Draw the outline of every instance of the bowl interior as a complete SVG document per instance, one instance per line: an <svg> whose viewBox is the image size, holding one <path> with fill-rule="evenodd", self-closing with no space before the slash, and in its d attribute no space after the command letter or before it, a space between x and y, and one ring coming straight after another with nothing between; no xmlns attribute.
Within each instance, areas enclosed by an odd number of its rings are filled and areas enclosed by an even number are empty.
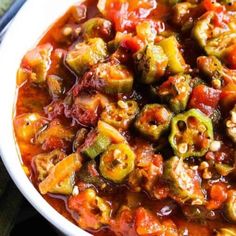
<svg viewBox="0 0 236 236"><path fill-rule="evenodd" d="M21 166L20 159L18 154L13 132L12 119L14 112L13 106L15 101L16 81L16 73L23 55L30 49L36 45L41 36L45 33L52 23L66 11L71 4L78 3L78 0L39 0L41 1L28 0L12 22L5 36L0 48L0 75L2 83L1 82L0 99L0 151L2 159L11 177L22 193L35 208L48 220L62 232L67 235L73 236L76 235L85 236L89 234L67 220L48 204L33 186L24 173Z"/></svg>

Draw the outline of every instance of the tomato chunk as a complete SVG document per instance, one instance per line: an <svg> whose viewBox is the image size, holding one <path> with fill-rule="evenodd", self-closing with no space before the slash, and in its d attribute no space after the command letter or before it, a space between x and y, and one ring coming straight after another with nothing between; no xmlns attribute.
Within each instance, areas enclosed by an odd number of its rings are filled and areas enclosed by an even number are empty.
<svg viewBox="0 0 236 236"><path fill-rule="evenodd" d="M209 87L205 85L198 85L193 89L190 100L189 105L190 108L196 108L200 110L207 115L211 115L216 108L218 104L220 97L220 95L221 91Z"/></svg>
<svg viewBox="0 0 236 236"><path fill-rule="evenodd" d="M162 226L158 219L147 210L143 208L138 208L136 213L135 222L136 230L139 236L140 235L162 235L163 231Z"/></svg>
<svg viewBox="0 0 236 236"><path fill-rule="evenodd" d="M236 84L234 82L230 82L225 86L223 87L222 92L220 98L220 104L222 108L226 111L229 111L236 103Z"/></svg>

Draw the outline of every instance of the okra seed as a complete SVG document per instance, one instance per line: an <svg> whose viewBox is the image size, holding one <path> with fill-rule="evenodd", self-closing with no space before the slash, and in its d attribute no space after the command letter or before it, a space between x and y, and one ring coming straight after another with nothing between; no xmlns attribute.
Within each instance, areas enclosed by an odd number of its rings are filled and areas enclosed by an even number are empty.
<svg viewBox="0 0 236 236"><path fill-rule="evenodd" d="M79 194L79 191L78 186L74 186L73 190L72 191L72 195L75 196Z"/></svg>
<svg viewBox="0 0 236 236"><path fill-rule="evenodd" d="M63 33L65 36L69 36L72 32L72 28L70 27L66 27L63 29Z"/></svg>
<svg viewBox="0 0 236 236"><path fill-rule="evenodd" d="M115 159L118 159L121 153L122 152L118 149L115 149L113 155Z"/></svg>
<svg viewBox="0 0 236 236"><path fill-rule="evenodd" d="M206 170L205 168L202 176L204 179L211 179L212 178L212 174L208 169L207 167Z"/></svg>
<svg viewBox="0 0 236 236"><path fill-rule="evenodd" d="M188 144L186 143L182 143L178 145L178 151L182 154L186 153L188 149Z"/></svg>
<svg viewBox="0 0 236 236"><path fill-rule="evenodd" d="M216 89L220 89L221 87L221 81L218 79L214 79L212 82L212 86Z"/></svg>
<svg viewBox="0 0 236 236"><path fill-rule="evenodd" d="M221 143L222 142L218 141L215 140L211 142L210 146L210 150L214 152L218 151L221 147Z"/></svg>
<svg viewBox="0 0 236 236"><path fill-rule="evenodd" d="M118 103L117 103L119 107L126 110L127 108L128 110L128 104L121 100L119 100Z"/></svg>
<svg viewBox="0 0 236 236"><path fill-rule="evenodd" d="M199 167L200 170L203 170L209 167L209 166L208 162L205 161L201 162L201 163Z"/></svg>

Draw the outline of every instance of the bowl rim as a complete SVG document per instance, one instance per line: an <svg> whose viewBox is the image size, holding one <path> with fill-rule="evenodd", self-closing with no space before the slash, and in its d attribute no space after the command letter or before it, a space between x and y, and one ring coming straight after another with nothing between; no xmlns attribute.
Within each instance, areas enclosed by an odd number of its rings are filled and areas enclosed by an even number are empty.
<svg viewBox="0 0 236 236"><path fill-rule="evenodd" d="M39 213L63 233L70 236L86 236L91 235L68 220L54 209L40 194L34 187L23 171L14 136L13 127L13 119L16 94L16 76L17 68L19 67L21 59L26 52L36 45L39 40L47 30L59 17L63 15L70 6L76 3L81 3L83 0L49 0L39 0L41 1L28 0L24 5L10 24L6 33L0 46L0 62L2 82L0 96L0 107L1 111L0 120L0 154L3 162L10 176L18 188L24 196Z"/></svg>

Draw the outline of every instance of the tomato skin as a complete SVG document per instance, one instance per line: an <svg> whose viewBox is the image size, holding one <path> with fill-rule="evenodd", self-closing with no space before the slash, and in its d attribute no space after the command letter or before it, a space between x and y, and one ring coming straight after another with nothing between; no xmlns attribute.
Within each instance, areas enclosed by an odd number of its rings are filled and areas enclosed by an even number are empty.
<svg viewBox="0 0 236 236"><path fill-rule="evenodd" d="M227 197L227 188L225 184L221 183L214 183L210 189L210 193L209 191L210 196L210 200L208 202L206 206L208 210L214 210L220 208L225 201L226 201Z"/></svg>
<svg viewBox="0 0 236 236"><path fill-rule="evenodd" d="M230 50L226 52L226 54L224 58L225 61L228 66L232 69L236 69L236 45L233 45L231 49L230 47Z"/></svg>
<svg viewBox="0 0 236 236"><path fill-rule="evenodd" d="M147 210L141 207L137 209L135 219L135 225L138 235L154 235L159 236L157 235L162 235L163 231L162 226L157 218L153 215Z"/></svg>
<svg viewBox="0 0 236 236"><path fill-rule="evenodd" d="M189 108L196 108L200 110L207 115L211 115L216 108L220 99L220 97L221 91L209 87L205 85L198 85L193 89L189 103Z"/></svg>
<svg viewBox="0 0 236 236"><path fill-rule="evenodd" d="M122 47L129 50L133 53L137 52L142 46L142 41L137 37L136 36L134 37L128 35L122 40L121 45Z"/></svg>
<svg viewBox="0 0 236 236"><path fill-rule="evenodd" d="M234 82L230 82L225 86L223 87L222 92L220 96L220 104L223 110L226 112L232 109L232 108L236 102L236 84Z"/></svg>

